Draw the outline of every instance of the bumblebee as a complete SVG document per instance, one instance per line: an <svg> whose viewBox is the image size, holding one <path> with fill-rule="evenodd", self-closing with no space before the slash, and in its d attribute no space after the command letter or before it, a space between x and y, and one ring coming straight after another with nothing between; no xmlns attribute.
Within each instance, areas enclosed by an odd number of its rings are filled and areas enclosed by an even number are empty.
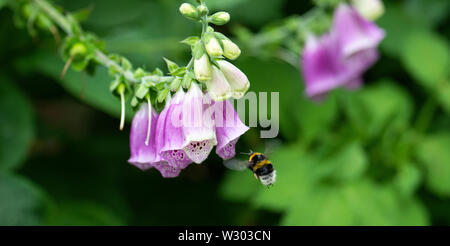
<svg viewBox="0 0 450 246"><path fill-rule="evenodd" d="M248 161L235 159L232 159L224 162L224 165L229 168L235 170L245 170L246 168L250 169L253 173L255 178L259 180L263 185L267 186L271 186L276 180L276 171L273 166L270 160L262 153L250 151Z"/></svg>

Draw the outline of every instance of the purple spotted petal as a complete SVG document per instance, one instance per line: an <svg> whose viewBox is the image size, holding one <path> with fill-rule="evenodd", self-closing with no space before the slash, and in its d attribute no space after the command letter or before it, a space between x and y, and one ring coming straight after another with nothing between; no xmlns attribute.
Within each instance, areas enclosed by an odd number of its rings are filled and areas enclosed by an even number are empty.
<svg viewBox="0 0 450 246"><path fill-rule="evenodd" d="M130 135L130 148L131 156L128 161L130 163L143 170L151 168L153 163L160 161L160 156L159 158L157 147L155 144L155 136L156 124L158 119L158 115L156 111L152 109L152 115L150 135L149 144L147 145L145 144L147 135L148 127L148 104L143 104L139 110L135 115L133 119Z"/></svg>
<svg viewBox="0 0 450 246"><path fill-rule="evenodd" d="M385 35L384 31L373 23L361 17L355 9L346 4L340 4L335 12L333 23L332 31L336 33L343 57L347 58L359 52L364 50L376 48L384 37Z"/></svg>
<svg viewBox="0 0 450 246"><path fill-rule="evenodd" d="M233 106L232 103L227 100L220 102L216 102L214 105L215 109L216 135L218 142L216 148L216 153L222 158L226 160L231 158L235 156L235 145L242 134L243 134L250 129L244 124L243 124Z"/></svg>
<svg viewBox="0 0 450 246"><path fill-rule="evenodd" d="M160 114L157 124L157 128L158 136L156 140L157 144L161 146L160 152L159 152L162 159L168 162L171 167L177 170L180 170L188 166L192 161L188 158L183 149L183 139L184 139L181 119L182 107L182 101L185 95L184 91L180 89L174 96ZM170 170L168 168L163 170Z"/></svg>
<svg viewBox="0 0 450 246"><path fill-rule="evenodd" d="M161 174L164 178L171 178L176 177L178 176L182 169L183 168L176 168L169 164L168 163L167 161L163 161L155 163L153 165Z"/></svg>
<svg viewBox="0 0 450 246"><path fill-rule="evenodd" d="M206 102L206 98L200 89L197 84L193 83L186 95L183 101L183 136L184 134L183 148L190 159L194 162L199 164L207 158L213 148L217 143L214 128L214 123L212 116L208 117L204 112L210 102Z"/></svg>

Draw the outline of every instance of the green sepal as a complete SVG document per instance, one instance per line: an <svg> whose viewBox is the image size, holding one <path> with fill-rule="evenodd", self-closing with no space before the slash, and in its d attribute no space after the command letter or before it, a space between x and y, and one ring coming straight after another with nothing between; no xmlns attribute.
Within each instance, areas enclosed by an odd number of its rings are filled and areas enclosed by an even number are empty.
<svg viewBox="0 0 450 246"><path fill-rule="evenodd" d="M153 87L155 87L157 91L161 91L165 89L166 85L165 87L166 84L163 82L157 84Z"/></svg>
<svg viewBox="0 0 450 246"><path fill-rule="evenodd" d="M140 103L138 99L136 97L132 97L130 104L133 108L136 108L139 104Z"/></svg>
<svg viewBox="0 0 450 246"><path fill-rule="evenodd" d="M109 88L110 92L114 93L114 90L115 92L121 82L119 78L119 76L117 76L115 80L114 80L110 83L110 87Z"/></svg>
<svg viewBox="0 0 450 246"><path fill-rule="evenodd" d="M171 82L170 86L170 90L173 92L176 92L179 88L180 87L182 82L182 78L178 77L177 77Z"/></svg>
<svg viewBox="0 0 450 246"><path fill-rule="evenodd" d="M193 59L198 59L202 57L206 52L204 48L204 46L203 42L200 42L198 43L194 46L192 52L192 56L195 58Z"/></svg>
<svg viewBox="0 0 450 246"><path fill-rule="evenodd" d="M178 69L179 67L176 63L166 58L163 58L167 65L169 72L172 73Z"/></svg>
<svg viewBox="0 0 450 246"><path fill-rule="evenodd" d="M178 77L184 76L184 75L186 72L186 67L180 67L178 68L174 71L170 73L171 75L176 76L180 76Z"/></svg>
<svg viewBox="0 0 450 246"><path fill-rule="evenodd" d="M153 75L163 76L164 74L162 70L158 68L157 68L152 72L152 76Z"/></svg>
<svg viewBox="0 0 450 246"><path fill-rule="evenodd" d="M200 40L200 38L196 36L191 36L179 42L185 44L192 46L196 45Z"/></svg>
<svg viewBox="0 0 450 246"><path fill-rule="evenodd" d="M149 91L149 87L146 84L142 83L141 84L140 83L135 91L135 96L140 99L142 99L147 95Z"/></svg>
<svg viewBox="0 0 450 246"><path fill-rule="evenodd" d="M141 68L138 68L134 71L133 76L138 80L142 78L142 77L146 76L146 72Z"/></svg>
<svg viewBox="0 0 450 246"><path fill-rule="evenodd" d="M187 72L183 78L182 83L181 83L183 88L190 88L190 86L192 82L194 76L193 76L190 71L188 74Z"/></svg>
<svg viewBox="0 0 450 246"><path fill-rule="evenodd" d="M170 92L170 89L166 88L165 88L159 92L157 98L157 102L160 103L161 103L166 100L167 97Z"/></svg>
<svg viewBox="0 0 450 246"><path fill-rule="evenodd" d="M121 64L123 68L125 71L130 70L132 70L132 65L130 61L124 57L121 57Z"/></svg>

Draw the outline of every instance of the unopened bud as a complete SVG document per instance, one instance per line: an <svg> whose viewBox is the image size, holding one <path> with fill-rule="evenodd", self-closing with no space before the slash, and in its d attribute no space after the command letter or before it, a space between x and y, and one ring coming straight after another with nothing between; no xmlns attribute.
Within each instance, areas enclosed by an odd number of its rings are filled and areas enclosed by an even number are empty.
<svg viewBox="0 0 450 246"><path fill-rule="evenodd" d="M223 39L222 42L224 48L223 55L227 58L233 60L239 57L241 53L241 51L237 45L228 39Z"/></svg>
<svg viewBox="0 0 450 246"><path fill-rule="evenodd" d="M198 20L199 18L199 13L196 8L192 5L188 3L184 3L180 6L179 10L181 14L187 18L194 20Z"/></svg>
<svg viewBox="0 0 450 246"><path fill-rule="evenodd" d="M211 22L216 25L223 25L229 22L230 18L230 17L229 13L225 12L218 12L211 16Z"/></svg>
<svg viewBox="0 0 450 246"><path fill-rule="evenodd" d="M81 55L85 54L87 51L86 46L82 43L75 43L77 44L73 45L69 52L70 56L74 56Z"/></svg>
<svg viewBox="0 0 450 246"><path fill-rule="evenodd" d="M375 20L382 16L384 12L384 6L381 0L352 0L352 4L360 15L361 15L365 18L371 20Z"/></svg>
<svg viewBox="0 0 450 246"><path fill-rule="evenodd" d="M205 5L201 4L203 5L199 5L197 8L197 9L201 16L207 15L209 10L208 9Z"/></svg>
<svg viewBox="0 0 450 246"><path fill-rule="evenodd" d="M215 38L213 34L207 34L205 37L205 48L207 52L210 56L220 56L223 54L223 50L221 46L220 45L219 41Z"/></svg>
<svg viewBox="0 0 450 246"><path fill-rule="evenodd" d="M212 75L212 67L210 63L208 55L205 52L201 57L197 58L195 58L194 63L194 73L195 77L198 81L203 82L210 80Z"/></svg>

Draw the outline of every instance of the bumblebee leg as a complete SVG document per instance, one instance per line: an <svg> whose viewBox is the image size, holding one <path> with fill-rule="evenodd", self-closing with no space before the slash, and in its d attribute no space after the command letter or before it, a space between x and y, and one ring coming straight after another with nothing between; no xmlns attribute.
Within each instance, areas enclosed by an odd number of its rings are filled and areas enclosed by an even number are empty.
<svg viewBox="0 0 450 246"><path fill-rule="evenodd" d="M254 175L255 179L259 179L257 175L254 173Z"/></svg>

